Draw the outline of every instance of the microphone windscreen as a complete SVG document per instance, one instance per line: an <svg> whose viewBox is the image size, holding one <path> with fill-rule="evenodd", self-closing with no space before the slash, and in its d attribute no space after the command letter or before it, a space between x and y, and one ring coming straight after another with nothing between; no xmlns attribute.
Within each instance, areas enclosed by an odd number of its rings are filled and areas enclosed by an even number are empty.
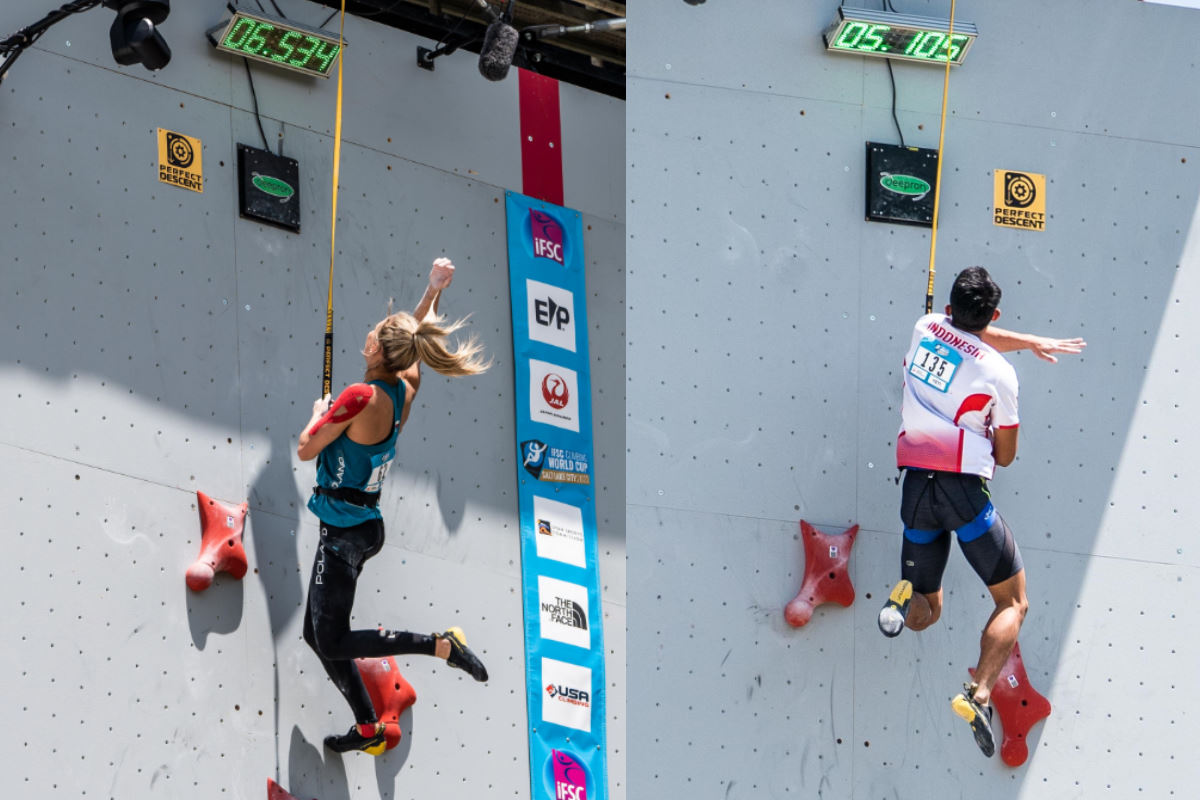
<svg viewBox="0 0 1200 800"><path fill-rule="evenodd" d="M498 20L491 23L487 28L480 51L479 71L489 81L500 81L505 78L514 58L519 40L519 34L513 26Z"/></svg>

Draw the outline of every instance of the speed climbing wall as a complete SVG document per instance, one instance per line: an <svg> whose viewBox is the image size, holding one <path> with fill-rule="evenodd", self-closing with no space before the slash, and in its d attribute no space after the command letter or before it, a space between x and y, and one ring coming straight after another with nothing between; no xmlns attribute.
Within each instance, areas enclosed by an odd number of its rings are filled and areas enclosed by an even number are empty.
<svg viewBox="0 0 1200 800"><path fill-rule="evenodd" d="M252 67L269 148L300 161L300 234L238 218L236 174L237 144L262 146L244 66L209 47L203 32L227 16L223 2L176 2L162 30L175 55L160 74L113 64L107 34L113 13L100 8L59 23L17 62L0 88L0 217L3 221L0 299L0 495L7 550L0 591L4 728L0 794L41 798L263 797L270 777L300 798L527 797L530 791L526 730L513 372L503 197L521 186L517 76L488 84L467 52L439 60L433 74L416 68L416 47L430 42L353 17L347 19L345 122L334 294L334 385L360 379L362 338L394 297L401 309L417 303L434 257L449 255L459 268L440 310L453 317L467 315L496 365L480 378L449 380L427 371L384 495L388 546L370 562L359 585L355 623L430 632L460 623L492 674L484 686L430 658L397 659L418 700L403 718L401 745L380 759L325 752L321 740L350 726L349 711L301 638L303 603L318 530L305 505L314 470L295 456L296 438L319 392L329 249L335 82ZM586 251L604 634L608 655L610 797L624 798L624 105L565 84L560 88L566 204L582 212ZM197 489L226 504L250 504L244 539L250 570L240 582L222 575L202 594L187 590L183 574L201 549ZM185 133L202 141L203 193L158 182L156 129ZM14 31L42 17L52 4L23 0L0 9L0 32ZM301 0L277 0L295 21L319 26L330 9Z"/></svg>
<svg viewBox="0 0 1200 800"><path fill-rule="evenodd" d="M1188 500L1197 477L1194 457L1200 272L1200 78L1192 44L1200 32L1200 11L1124 0L1097 6L1081 1L957 2L958 19L976 23L980 38L950 79L934 307L944 307L954 273L971 263L987 265L1004 289L1002 326L1088 340L1086 353L1049 365L1024 352L1011 357L1021 379L1021 445L1018 460L992 481L994 497L1017 535L1028 571L1030 610L1020 641L1030 683L1053 704L1053 714L1028 734L1029 757L1018 768L983 758L948 702L973 666L990 599L956 549L947 572L945 612L936 628L886 641L876 629L875 614L898 575L900 536L894 450L904 350L925 297L930 229L865 221L865 141L899 144L886 62L825 52L820 33L836 17L837 1L734 3L670 0L631 7L628 103L628 454L630 783L641 797L715 798L1186 797L1200 777L1190 746L1200 735L1192 677L1200 654L1190 622L1200 587ZM858 597L850 608L823 605L803 629L787 626L782 613L804 578L800 519L831 535L861 525L848 567ZM937 149L943 71L935 66L895 63L896 112L906 145ZM994 174L1011 170L1046 176L1044 231L994 225ZM947 18L950 0L895 0L896 11Z"/></svg>

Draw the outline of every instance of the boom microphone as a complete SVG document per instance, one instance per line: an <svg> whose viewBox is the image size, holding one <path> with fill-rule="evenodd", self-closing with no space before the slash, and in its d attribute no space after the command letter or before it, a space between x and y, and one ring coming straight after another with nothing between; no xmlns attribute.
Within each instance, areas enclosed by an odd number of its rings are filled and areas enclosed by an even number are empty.
<svg viewBox="0 0 1200 800"><path fill-rule="evenodd" d="M488 26L480 49L479 72L490 81L500 81L505 78L514 58L519 41L519 34L515 28L497 16Z"/></svg>
<svg viewBox="0 0 1200 800"><path fill-rule="evenodd" d="M532 40L537 39L550 39L575 34L582 34L601 33L611 31L622 31L626 29L626 18L613 18L598 20L594 22L571 26L555 25L541 25L528 28L524 30L526 37Z"/></svg>

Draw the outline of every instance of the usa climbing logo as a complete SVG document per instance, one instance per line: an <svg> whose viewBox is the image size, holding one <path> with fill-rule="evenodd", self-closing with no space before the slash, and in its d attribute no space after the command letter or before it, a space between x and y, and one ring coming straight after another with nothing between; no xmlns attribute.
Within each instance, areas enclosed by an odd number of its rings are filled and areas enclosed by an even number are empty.
<svg viewBox="0 0 1200 800"><path fill-rule="evenodd" d="M592 670L586 667L543 657L541 661L543 690L542 707L542 717L544 721L590 732L591 722Z"/></svg>
<svg viewBox="0 0 1200 800"><path fill-rule="evenodd" d="M530 209L530 219L533 248L533 255L538 258L545 258L565 265L564 254L564 236L563 229L553 217L538 211Z"/></svg>

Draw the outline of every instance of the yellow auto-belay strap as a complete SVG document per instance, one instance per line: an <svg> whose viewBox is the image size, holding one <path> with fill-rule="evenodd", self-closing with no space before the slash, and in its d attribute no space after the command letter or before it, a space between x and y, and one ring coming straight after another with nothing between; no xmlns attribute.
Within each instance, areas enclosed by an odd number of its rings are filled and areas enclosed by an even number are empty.
<svg viewBox="0 0 1200 800"><path fill-rule="evenodd" d="M324 345L322 397L332 394L333 324L333 281L336 246L337 208L342 128L343 79L345 0L342 0L339 33L338 66L332 184L330 251L326 322Z"/></svg>
<svg viewBox="0 0 1200 800"><path fill-rule="evenodd" d="M941 177L942 169L949 80L951 62L949 45L948 44L944 81L937 164L935 183L936 189L935 193L928 272L928 279L925 303L925 314L932 313L933 307L935 272L935 261L940 202L942 192ZM956 0L952 0L949 24L948 41L951 45L953 41Z"/></svg>

